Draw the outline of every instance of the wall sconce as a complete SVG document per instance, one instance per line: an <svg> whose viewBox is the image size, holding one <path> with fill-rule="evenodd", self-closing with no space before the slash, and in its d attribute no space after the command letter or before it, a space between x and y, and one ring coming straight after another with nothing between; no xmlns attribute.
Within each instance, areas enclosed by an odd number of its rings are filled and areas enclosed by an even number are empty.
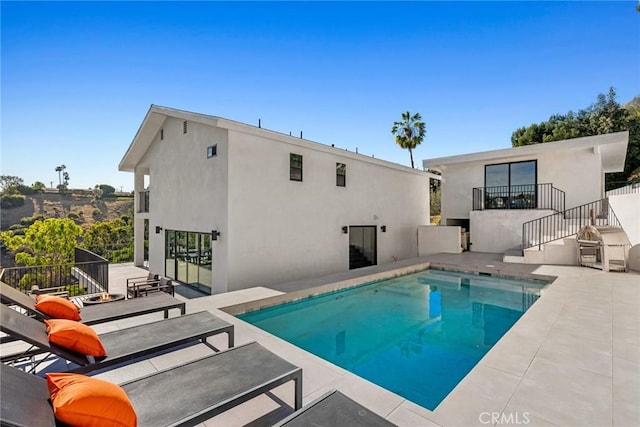
<svg viewBox="0 0 640 427"><path fill-rule="evenodd" d="M160 234L163 229L161 226L156 226L155 228L155 232L156 234Z"/></svg>
<svg viewBox="0 0 640 427"><path fill-rule="evenodd" d="M218 240L218 236L220 236L220 232L216 230L212 230L211 233L211 240L215 241Z"/></svg>
<svg viewBox="0 0 640 427"><path fill-rule="evenodd" d="M385 226L387 225L382 225L381 228L381 232L386 232L387 227Z"/></svg>
<svg viewBox="0 0 640 427"><path fill-rule="evenodd" d="M342 233L344 234L348 234L348 228L347 226L343 226L342 229Z"/></svg>

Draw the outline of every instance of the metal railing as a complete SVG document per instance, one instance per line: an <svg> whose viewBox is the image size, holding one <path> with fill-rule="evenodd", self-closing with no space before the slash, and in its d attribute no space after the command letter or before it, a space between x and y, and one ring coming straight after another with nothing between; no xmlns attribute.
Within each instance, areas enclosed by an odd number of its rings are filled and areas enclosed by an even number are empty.
<svg viewBox="0 0 640 427"><path fill-rule="evenodd" d="M14 267L4 268L0 273L0 280L9 285L25 293L29 293L34 285L43 290L50 288L61 288L71 296L109 292L108 273L108 261L102 257L80 248L75 248L75 262L55 265Z"/></svg>
<svg viewBox="0 0 640 427"><path fill-rule="evenodd" d="M149 190L145 190L138 193L139 196L138 201L139 199L138 208L138 213L148 213L149 211Z"/></svg>
<svg viewBox="0 0 640 427"><path fill-rule="evenodd" d="M518 185L505 186L483 187L473 188L473 210L506 209L551 209L557 211L563 211L565 208L565 192L548 183L542 184Z"/></svg>
<svg viewBox="0 0 640 427"><path fill-rule="evenodd" d="M90 290L99 289L99 292L109 292L109 279L108 268L109 262L104 258L88 250L76 247L74 252L75 266L82 274L77 274L81 283L85 289Z"/></svg>
<svg viewBox="0 0 640 427"><path fill-rule="evenodd" d="M619 195L624 195L629 194L640 193L640 183L633 183L635 184L631 184L614 189L606 191L606 196Z"/></svg>
<svg viewBox="0 0 640 427"><path fill-rule="evenodd" d="M620 223L614 212L609 205L608 199L601 199L601 200L589 203L556 213L532 221L524 222L522 230L522 250L536 246L540 249L543 244L556 240L577 234L581 229L587 225L621 227Z"/></svg>

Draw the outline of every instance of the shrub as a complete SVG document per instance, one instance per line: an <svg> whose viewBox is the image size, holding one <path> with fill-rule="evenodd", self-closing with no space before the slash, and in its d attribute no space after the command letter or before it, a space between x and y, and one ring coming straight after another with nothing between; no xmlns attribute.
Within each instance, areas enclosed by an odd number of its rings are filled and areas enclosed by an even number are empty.
<svg viewBox="0 0 640 427"><path fill-rule="evenodd" d="M94 218L99 217L102 215L102 211L99 209L97 208L92 211L92 215Z"/></svg>
<svg viewBox="0 0 640 427"><path fill-rule="evenodd" d="M71 285L67 285L65 286L65 290L67 291L69 296L72 297L86 294L86 293L85 289L78 284L73 284Z"/></svg>
<svg viewBox="0 0 640 427"><path fill-rule="evenodd" d="M78 222L82 220L81 216L76 212L69 212L67 215L68 218L73 220L74 222Z"/></svg>
<svg viewBox="0 0 640 427"><path fill-rule="evenodd" d="M6 194L1 196L0 201L0 207L5 209L9 209L22 206L25 204L25 196L20 194Z"/></svg>
<svg viewBox="0 0 640 427"><path fill-rule="evenodd" d="M37 191L33 188L29 186L27 186L20 184L22 185L18 185L17 188L18 193L25 195L32 195L37 193Z"/></svg>
<svg viewBox="0 0 640 427"><path fill-rule="evenodd" d="M112 186L105 184L101 184L95 187L99 188L102 192L102 198L104 198L113 197L115 192L115 188Z"/></svg>
<svg viewBox="0 0 640 427"><path fill-rule="evenodd" d="M44 221L46 218L42 215L33 215L35 216L27 217L22 217L20 220L20 224L26 227L30 226L31 225L37 221Z"/></svg>
<svg viewBox="0 0 640 427"><path fill-rule="evenodd" d="M22 233L13 233L15 234L19 234L24 235L24 232L25 226L24 226L20 224L14 224L9 227L10 232L11 231L18 232L18 231L22 231Z"/></svg>

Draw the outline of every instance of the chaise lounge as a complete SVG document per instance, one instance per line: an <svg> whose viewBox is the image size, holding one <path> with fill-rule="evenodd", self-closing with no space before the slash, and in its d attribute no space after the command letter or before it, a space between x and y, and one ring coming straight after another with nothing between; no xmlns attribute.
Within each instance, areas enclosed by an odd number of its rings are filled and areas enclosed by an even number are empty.
<svg viewBox="0 0 640 427"><path fill-rule="evenodd" d="M234 326L206 311L197 312L98 335L100 341L106 352L106 356L96 357L93 361L86 356L50 342L45 324L18 312L4 305L0 305L0 330L12 337L30 344L35 350L26 352L21 355L52 353L78 366L70 370L70 372L87 372L150 356L163 351L175 349L199 341L213 348L207 341L208 337L223 333L228 334L228 347L234 347ZM14 355L1 358L10 360Z"/></svg>
<svg viewBox="0 0 640 427"><path fill-rule="evenodd" d="M127 395L136 413L138 426L193 426L290 381L294 381L294 407L299 410L302 400L302 370L274 354L257 343L253 342L220 352L176 367L158 372L120 385ZM57 425L49 398L49 393L45 379L28 374L10 366L2 365L0 373L2 377L0 392L1 396L0 419L2 425L52 427Z"/></svg>
<svg viewBox="0 0 640 427"><path fill-rule="evenodd" d="M164 317L168 318L170 309L179 309L181 314L185 314L186 308L185 302L179 300L162 291L150 298L140 298L133 300L116 301L105 304L86 306L81 309L82 323L90 325L144 315L157 312L164 311ZM35 308L35 300L31 297L10 286L3 282L0 282L0 295L3 303L18 306L40 319L49 319L49 316Z"/></svg>
<svg viewBox="0 0 640 427"><path fill-rule="evenodd" d="M393 427L395 425L356 402L340 392L336 390L332 390L307 405L303 408L295 412L280 422L274 425L274 427L297 427L316 426L339 427L345 426L354 427Z"/></svg>

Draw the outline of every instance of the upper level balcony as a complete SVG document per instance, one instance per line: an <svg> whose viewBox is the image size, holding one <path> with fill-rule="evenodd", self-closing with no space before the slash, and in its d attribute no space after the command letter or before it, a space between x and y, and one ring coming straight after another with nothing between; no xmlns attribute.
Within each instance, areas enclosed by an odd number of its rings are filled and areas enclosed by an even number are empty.
<svg viewBox="0 0 640 427"><path fill-rule="evenodd" d="M149 191L148 189L138 193L138 208L137 213L149 213Z"/></svg>
<svg viewBox="0 0 640 427"><path fill-rule="evenodd" d="M507 186L479 187L473 188L473 210L506 209L551 209L557 211L563 211L565 208L565 195L564 191L558 189L549 183L539 184L515 185Z"/></svg>

